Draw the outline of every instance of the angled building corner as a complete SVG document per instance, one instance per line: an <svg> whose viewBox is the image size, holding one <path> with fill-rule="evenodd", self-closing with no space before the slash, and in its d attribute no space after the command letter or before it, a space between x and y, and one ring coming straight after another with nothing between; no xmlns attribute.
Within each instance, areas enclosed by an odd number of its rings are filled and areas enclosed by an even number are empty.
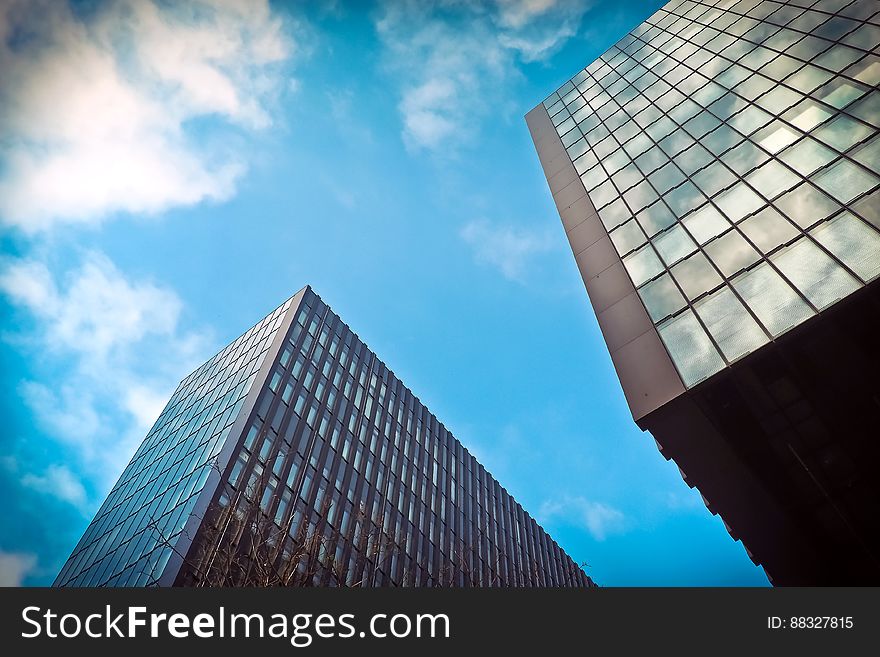
<svg viewBox="0 0 880 657"><path fill-rule="evenodd" d="M57 577L55 586L584 586L596 586L586 574L334 312L307 286L182 382Z"/></svg>

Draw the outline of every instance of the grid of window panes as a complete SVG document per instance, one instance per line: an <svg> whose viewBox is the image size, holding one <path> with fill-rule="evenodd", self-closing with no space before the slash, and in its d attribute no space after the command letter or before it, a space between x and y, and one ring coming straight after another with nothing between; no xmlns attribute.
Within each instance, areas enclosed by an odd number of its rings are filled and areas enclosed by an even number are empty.
<svg viewBox="0 0 880 657"><path fill-rule="evenodd" d="M246 396L252 385L267 351L289 305L290 299L255 326L218 353L182 381L104 502L56 579L57 586L142 586L151 584L160 577L175 544Z"/></svg>
<svg viewBox="0 0 880 657"><path fill-rule="evenodd" d="M237 457L230 463L226 484L218 494L217 507L231 519L190 562L201 564L178 581L184 584L280 584L356 586L465 586L469 585L592 586L592 581L549 536L316 294L308 290L243 436ZM297 572L292 577L258 580L259 565L240 570L238 579L227 579L218 570L229 565L230 544L243 551L234 563L244 563L259 551L262 560L280 564L272 572L280 573L296 559ZM261 544L272 546L263 553L244 534L259 527ZM310 555L298 548L307 543L316 547Z"/></svg>
<svg viewBox="0 0 880 657"><path fill-rule="evenodd" d="M692 386L870 282L880 274L880 135L880 4L874 0L710 0L706 2L673 0L559 89L543 103L685 385Z"/></svg>

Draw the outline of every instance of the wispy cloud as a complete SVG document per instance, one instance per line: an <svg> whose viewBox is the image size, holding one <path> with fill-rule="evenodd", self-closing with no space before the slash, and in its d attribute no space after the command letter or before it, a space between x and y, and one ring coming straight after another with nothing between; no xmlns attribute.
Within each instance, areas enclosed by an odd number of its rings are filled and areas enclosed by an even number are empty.
<svg viewBox="0 0 880 657"><path fill-rule="evenodd" d="M43 494L51 496L72 505L85 514L89 511L89 504L88 495L82 481L66 465L52 464L40 474L26 473L20 480L22 485Z"/></svg>
<svg viewBox="0 0 880 657"><path fill-rule="evenodd" d="M591 3L566 0L498 0L493 3L470 3L451 0L436 0L432 2L399 1L387 3L376 21L377 32L385 48L387 65L399 87L399 110L402 122L402 137L409 150L451 151L472 137L479 122L490 111L500 113L506 103L503 91L510 80L517 77L519 63L545 60L557 51L575 33Z"/></svg>
<svg viewBox="0 0 880 657"><path fill-rule="evenodd" d="M505 224L492 223L484 219L479 219L466 224L460 231L460 237L470 248L477 261L495 268L508 280L523 282L529 267L540 254L554 250L557 244L549 232L532 230Z"/></svg>
<svg viewBox="0 0 880 657"><path fill-rule="evenodd" d="M48 356L57 374L53 385L38 381L23 381L18 390L44 432L73 449L86 471L105 480L116 475L135 444L157 416L179 377L205 357L212 340L207 333L182 330L180 323L182 303L175 293L150 281L128 279L104 255L87 252L80 263L61 276L53 276L45 264L35 260L8 260L0 271L0 291L25 312L33 327L5 338L17 341L23 350L42 360ZM65 489L68 501L83 505L82 496L73 483L74 471L51 468L47 471L25 474L21 482L33 490L48 492L52 478Z"/></svg>
<svg viewBox="0 0 880 657"><path fill-rule="evenodd" d="M37 562L37 556L31 553L11 552L0 551L0 587L12 587L21 586L28 575L36 568Z"/></svg>
<svg viewBox="0 0 880 657"><path fill-rule="evenodd" d="M271 105L289 87L282 66L296 46L266 1L204 0L178 5L148 0L123 0L72 9L67 3L48 0L13 0L0 4L0 67L4 78L0 93L0 219L29 233L44 230L59 222L95 224L114 212L155 213L173 206L228 199L248 162L223 144L236 136L235 130L262 129L272 124Z"/></svg>
<svg viewBox="0 0 880 657"><path fill-rule="evenodd" d="M559 523L572 526L576 526L587 531L596 541L604 541L609 535L622 532L625 527L625 518L623 513L615 508L606 504L589 500L581 496L565 496L559 499L544 502L539 509L538 516L542 523Z"/></svg>

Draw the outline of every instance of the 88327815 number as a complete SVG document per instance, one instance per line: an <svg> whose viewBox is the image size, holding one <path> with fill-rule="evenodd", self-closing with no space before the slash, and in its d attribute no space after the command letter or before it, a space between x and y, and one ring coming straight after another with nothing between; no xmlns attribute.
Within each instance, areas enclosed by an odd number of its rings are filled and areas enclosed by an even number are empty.
<svg viewBox="0 0 880 657"><path fill-rule="evenodd" d="M775 616L770 616L767 620L767 625L768 629L852 629L854 625L853 617L849 616L794 616L786 618Z"/></svg>

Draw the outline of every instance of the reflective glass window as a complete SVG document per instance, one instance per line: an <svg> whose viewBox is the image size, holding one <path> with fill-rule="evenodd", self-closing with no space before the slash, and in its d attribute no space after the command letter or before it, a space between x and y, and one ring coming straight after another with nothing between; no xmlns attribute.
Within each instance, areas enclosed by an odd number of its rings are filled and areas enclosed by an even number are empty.
<svg viewBox="0 0 880 657"><path fill-rule="evenodd" d="M814 238L859 276L864 282L869 282L880 274L880 234L875 229L848 212L844 212L815 227L810 233Z"/></svg>
<svg viewBox="0 0 880 657"><path fill-rule="evenodd" d="M676 286L669 274L664 275L640 288L639 293L653 321L657 322L685 307L686 303L683 296Z"/></svg>
<svg viewBox="0 0 880 657"><path fill-rule="evenodd" d="M835 201L815 187L806 182L775 200L774 204L784 215L792 220L802 228L806 228L837 211L841 207Z"/></svg>
<svg viewBox="0 0 880 657"><path fill-rule="evenodd" d="M740 182L735 185L727 191L721 193L715 200L716 203L721 210L731 221L735 222L761 208L765 203L763 199L744 183Z"/></svg>
<svg viewBox="0 0 880 657"><path fill-rule="evenodd" d="M635 220L631 220L616 229L609 234L616 249L621 256L640 246L646 242L646 238L638 224Z"/></svg>
<svg viewBox="0 0 880 657"><path fill-rule="evenodd" d="M741 270L755 263L760 259L760 255L745 239L741 234L733 230L706 245L705 249L708 256L725 276L729 277Z"/></svg>
<svg viewBox="0 0 880 657"><path fill-rule="evenodd" d="M663 202L656 202L638 214L636 218L648 236L652 236L675 223L676 218Z"/></svg>
<svg viewBox="0 0 880 657"><path fill-rule="evenodd" d="M755 350L768 341L767 336L752 316L746 310L730 288L725 286L697 303L695 309L724 355L730 362Z"/></svg>
<svg viewBox="0 0 880 657"><path fill-rule="evenodd" d="M652 239L652 241L661 257L666 264L670 265L688 255L696 250L696 245L680 225L675 225L667 231Z"/></svg>
<svg viewBox="0 0 880 657"><path fill-rule="evenodd" d="M641 285L660 273L663 269L663 265L649 243L637 251L624 258L623 263L628 272L633 283L637 287Z"/></svg>
<svg viewBox="0 0 880 657"><path fill-rule="evenodd" d="M740 228L743 232L762 252L767 253L784 243L793 239L800 232L789 221L773 208L767 207L753 216L745 220L740 224Z"/></svg>
<svg viewBox="0 0 880 657"><path fill-rule="evenodd" d="M763 324L773 336L777 336L813 315L814 311L808 305L797 293L768 263L765 262L742 274L732 281L733 286Z"/></svg>
<svg viewBox="0 0 880 657"><path fill-rule="evenodd" d="M874 132L870 127L860 122L841 114L826 124L813 131L812 135L841 152L845 152L855 144L863 140Z"/></svg>
<svg viewBox="0 0 880 657"><path fill-rule="evenodd" d="M686 386L692 386L722 369L726 365L717 350L696 318L692 311L688 310L658 326L660 336L679 372Z"/></svg>
<svg viewBox="0 0 880 657"><path fill-rule="evenodd" d="M859 282L807 237L801 239L772 256L771 260L808 300L821 310L859 288Z"/></svg>
<svg viewBox="0 0 880 657"><path fill-rule="evenodd" d="M803 176L807 176L830 162L837 157L836 153L816 140L806 137L780 153L779 158Z"/></svg>
<svg viewBox="0 0 880 657"><path fill-rule="evenodd" d="M878 185L878 178L861 167L845 160L841 160L836 163L814 175L812 180L821 188L838 201L842 203L847 203Z"/></svg>
<svg viewBox="0 0 880 657"><path fill-rule="evenodd" d="M722 283L722 278L703 253L698 252L675 265L670 271L686 295L688 299L692 300L704 293L716 287Z"/></svg>
<svg viewBox="0 0 880 657"><path fill-rule="evenodd" d="M796 174L776 160L770 160L746 177L746 181L766 198L773 199L781 193L792 188L801 181L801 177Z"/></svg>
<svg viewBox="0 0 880 657"><path fill-rule="evenodd" d="M688 231L692 234L699 244L703 244L715 237L721 234L730 228L730 224L720 212L711 204L706 204L686 217L683 222Z"/></svg>

